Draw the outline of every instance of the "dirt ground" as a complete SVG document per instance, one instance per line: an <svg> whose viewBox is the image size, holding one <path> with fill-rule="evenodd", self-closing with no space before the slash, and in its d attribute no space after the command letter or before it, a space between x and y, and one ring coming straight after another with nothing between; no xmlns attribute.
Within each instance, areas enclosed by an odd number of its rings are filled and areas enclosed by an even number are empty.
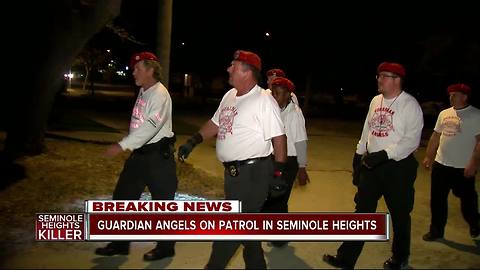
<svg viewBox="0 0 480 270"><path fill-rule="evenodd" d="M130 256L99 257L94 255L95 248L105 244L101 242L59 243L34 242L34 237L32 213L75 207L75 202L87 198L67 192L58 192L57 188L66 191L72 187L61 187L60 176L56 174L58 166L68 162L75 170L70 175L84 190L85 194L109 195L121 167L123 156L116 161L107 161L102 158L72 162L73 158L99 152L103 145L90 145L89 143L55 139L49 159L56 159L51 165L38 162L29 165L29 173L35 171L37 176L26 181L20 181L0 193L2 200L1 217L3 232L0 253L2 261L0 267L9 269L32 268L38 269L53 268L100 269L153 268L203 268L210 253L210 242L177 242L175 257L154 262L144 262L141 255L153 247L153 243L147 242L132 243ZM308 119L309 146L308 150L309 164L307 169L312 182L305 187L295 186L290 199L291 212L350 212L354 209L353 198L355 190L351 182L351 158L363 123L320 119ZM415 205L412 214L412 236L410 266L418 269L447 268L480 269L480 243L471 239L468 233L468 226L461 216L459 200L451 194L449 198L449 216L444 240L436 242L425 242L420 238L428 229L430 216L429 205L430 191L429 172L419 167L415 188ZM265 254L268 268L294 269L332 268L321 260L324 253L335 253L339 243L333 242L293 242L284 248L273 248L264 242ZM223 169L215 156L214 142L207 142L198 146L189 158L187 166L200 169L203 174L197 178L222 179ZM383 263L390 255L391 242L367 242L356 266L360 268L381 268ZM122 134L110 133L100 134L93 132L70 134L65 133L61 134L91 139L108 136L114 141ZM244 268L240 249L227 268ZM198 126L207 118L181 116L183 122ZM99 117L98 122L112 126L121 125L116 119ZM97 172L98 177L90 180L82 171ZM416 154L418 160L423 158L425 149L423 145ZM387 211L382 198L378 208L379 213ZM218 184L206 183L212 186L198 192L216 189ZM187 135L180 135L177 142L182 143L187 139ZM80 147L67 150L77 142ZM108 168L108 173L102 174L102 168ZM33 211L21 211L33 206ZM49 199L60 203L48 204ZM40 183L38 188L30 188Z"/></svg>

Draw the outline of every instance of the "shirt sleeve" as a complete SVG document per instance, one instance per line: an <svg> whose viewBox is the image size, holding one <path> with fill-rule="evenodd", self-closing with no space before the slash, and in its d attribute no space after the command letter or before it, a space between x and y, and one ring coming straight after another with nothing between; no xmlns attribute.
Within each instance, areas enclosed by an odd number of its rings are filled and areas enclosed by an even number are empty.
<svg viewBox="0 0 480 270"><path fill-rule="evenodd" d="M155 92L153 96L148 100L147 105L147 109L145 113L145 121L141 123L139 127L131 131L128 136L122 139L119 143L123 150L127 149L132 150L137 149L144 145L156 135L167 121L169 110L171 106L166 96L161 93Z"/></svg>
<svg viewBox="0 0 480 270"><path fill-rule="evenodd" d="M440 112L437 118L436 125L435 123L434 131L438 133L442 133L442 121L443 115L445 111L441 111L443 112Z"/></svg>
<svg viewBox="0 0 480 270"><path fill-rule="evenodd" d="M294 112L292 119L292 120L289 125L289 129L291 132L293 136L293 143L304 141L308 140L307 135L305 124L305 119L301 110L298 106L295 105Z"/></svg>
<svg viewBox="0 0 480 270"><path fill-rule="evenodd" d="M280 109L278 105L272 96L268 94L266 94L260 98L262 98L261 107L260 121L265 142L266 141L271 139L271 138L279 136L285 134L284 125L280 115Z"/></svg>
<svg viewBox="0 0 480 270"><path fill-rule="evenodd" d="M219 122L221 111L222 105L224 102L224 101L231 92L234 89L231 89L223 96L221 101L216 111L211 119L211 120L215 125L219 126Z"/></svg>
<svg viewBox="0 0 480 270"><path fill-rule="evenodd" d="M296 141L294 145L296 150L297 155L297 159L299 166L299 167L303 168L307 166L307 141L305 140L297 142Z"/></svg>
<svg viewBox="0 0 480 270"><path fill-rule="evenodd" d="M369 110L366 117L363 128L362 132L361 137L357 145L356 153L362 155L367 152L367 144L369 133L369 129L368 120L370 116L372 109L372 105L374 101L373 98L370 104L369 109Z"/></svg>
<svg viewBox="0 0 480 270"><path fill-rule="evenodd" d="M405 130L401 139L396 143L390 145L385 149L389 158L398 161L405 158L416 150L420 144L422 128L423 128L423 114L420 106L414 99L406 104L405 109Z"/></svg>

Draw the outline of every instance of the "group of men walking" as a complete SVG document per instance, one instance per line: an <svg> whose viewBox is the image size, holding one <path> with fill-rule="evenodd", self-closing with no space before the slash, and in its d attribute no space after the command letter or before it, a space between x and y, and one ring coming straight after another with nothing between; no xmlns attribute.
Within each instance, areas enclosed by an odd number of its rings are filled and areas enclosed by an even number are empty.
<svg viewBox="0 0 480 270"><path fill-rule="evenodd" d="M262 62L258 55L249 51L237 50L227 70L231 89L224 95L214 115L200 129L178 148L178 159L184 161L197 145L208 139L216 138L216 152L218 160L224 164L224 183L225 200L241 200L243 213L288 213L288 202L295 179L303 186L310 181L307 171L307 136L305 120L294 92L295 86L282 69L272 69L267 72L269 90L260 87ZM414 203L414 186L418 164L413 154L419 146L423 124L423 113L416 99L402 89L407 72L401 64L385 62L378 66L376 76L379 94L372 99L360 139L353 157L353 183L358 189L355 199L357 213L370 213L376 211L378 200L383 196L391 215L393 228L392 257L383 263L385 268L396 269L408 267L411 236L411 213ZM157 57L148 51L133 55L131 63L136 85L141 87L132 113L129 135L107 149L106 155L113 156L125 150L132 151L123 168L113 194L113 200L137 200L147 185L154 200L173 200L177 187L174 154L175 135L172 129L172 102L168 91L160 82L160 65ZM423 164L432 171L431 207L432 217L430 229L423 239L428 242L443 237L447 216L447 197L450 190L461 199L463 215L470 226L471 237L479 237L478 195L475 190L475 175L480 162L480 110L469 105L470 87L463 83L447 87L452 107L441 112L429 142ZM225 268L239 246L244 245L243 255L246 268L267 268L260 241L215 241L205 269ZM325 254L322 260L336 267L353 268L365 243L361 241L347 241L340 246L336 255ZM150 261L175 256L174 241L159 241L156 247L144 255L145 260ZM96 254L107 256L129 253L129 242L117 241L96 250ZM275 241L271 244L280 248L288 242Z"/></svg>

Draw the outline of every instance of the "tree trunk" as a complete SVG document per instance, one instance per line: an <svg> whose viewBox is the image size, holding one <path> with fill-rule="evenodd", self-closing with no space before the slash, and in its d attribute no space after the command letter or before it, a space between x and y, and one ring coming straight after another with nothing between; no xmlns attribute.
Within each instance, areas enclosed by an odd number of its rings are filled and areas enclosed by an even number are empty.
<svg viewBox="0 0 480 270"><path fill-rule="evenodd" d="M88 40L111 20L119 14L120 10L121 0L75 1L44 1L40 3L32 2L30 9L35 11L36 16L26 18L34 20L30 22L26 22L26 26L34 29L25 29L24 33L36 32L36 44L44 47L32 48L33 52L25 53L25 61L32 64L26 68L30 77L24 81L21 88L13 94L14 100L21 102L21 108L16 109L16 119L10 121L7 126L7 135L5 150L10 156L16 157L23 154L40 154L44 149L44 135L49 114L52 107L55 95L62 83L64 71L68 70L74 58L81 50ZM31 39L31 36L23 38Z"/></svg>
<svg viewBox="0 0 480 270"><path fill-rule="evenodd" d="M86 89L86 85L88 81L89 77L90 74L89 69L86 65L85 67L85 77L83 83L82 90L85 91Z"/></svg>
<svg viewBox="0 0 480 270"><path fill-rule="evenodd" d="M158 8L158 16L157 37L157 54L159 58L162 68L162 82L168 89L169 79L170 55L171 45L171 39L172 17L172 10L173 0L160 0Z"/></svg>

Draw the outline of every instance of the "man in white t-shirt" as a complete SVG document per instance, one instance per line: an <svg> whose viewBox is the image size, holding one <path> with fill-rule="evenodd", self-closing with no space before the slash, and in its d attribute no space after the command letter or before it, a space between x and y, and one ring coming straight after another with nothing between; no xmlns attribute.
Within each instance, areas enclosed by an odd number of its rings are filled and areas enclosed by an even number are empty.
<svg viewBox="0 0 480 270"><path fill-rule="evenodd" d="M132 57L130 65L136 85L141 87L132 112L129 134L119 142L112 145L106 151L106 156L114 156L123 151L129 150L133 152L126 161L113 193L113 200L138 200L147 185L153 200L173 200L177 188L176 165L173 154L175 138L172 129L172 103L168 91L160 81L160 74L161 68L157 58L152 52L141 52ZM156 247L144 255L144 260L149 261L158 260L175 255L174 247L175 241L158 241ZM105 247L97 248L95 252L97 255L110 256L118 254L125 255L129 253L129 241L115 241L110 243Z"/></svg>
<svg viewBox="0 0 480 270"><path fill-rule="evenodd" d="M277 77L270 82L273 97L275 98L281 111L281 117L284 124L287 138L287 162L282 176L285 180L288 186L287 191L284 195L277 197L269 197L265 203L262 212L269 213L288 213L288 203L291 191L298 173L299 185L306 185L309 179L306 169L307 161L307 135L305 125L305 120L301 110L296 104L292 102L291 95L296 87L288 78ZM281 247L289 243L285 241L272 241L272 246Z"/></svg>
<svg viewBox="0 0 480 270"><path fill-rule="evenodd" d="M281 69L277 68L275 68L267 71L266 75L267 77L267 81L268 89L265 90L270 93L272 88L271 83L275 78L282 77L286 77L286 73ZM295 104L299 106L300 106L297 96L296 97L295 93L291 92L291 99L293 102Z"/></svg>
<svg viewBox="0 0 480 270"><path fill-rule="evenodd" d="M227 70L229 74L229 83L234 87L224 95L217 110L212 118L194 135L184 144L179 147L178 158L182 161L186 159L195 146L204 140L216 137L216 146L217 158L225 165L225 199L234 200L240 200L242 204L242 212L259 213L268 195L280 195L286 191L286 186L281 178L286 159L286 138L279 108L272 96L257 84L260 78L261 64L260 57L252 52L239 50L235 52L233 60ZM215 241L212 246L212 252L205 269L224 269L238 248L240 244L244 245L244 258L246 268L259 269L267 268L260 241L245 241L241 242L221 241ZM270 155L274 152L274 162Z"/></svg>
<svg viewBox="0 0 480 270"><path fill-rule="evenodd" d="M399 269L408 267L408 259L410 254L411 222L410 212L412 211L414 203L414 182L416 178L418 163L413 155L420 142L423 125L423 113L418 103L414 97L402 90L403 81L406 73L404 67L397 63L383 62L377 68L377 82L379 94L372 99L354 159L354 168L359 169L357 182L358 190L355 200L357 213L371 213L376 211L378 201L383 194L392 219L393 229L392 257L385 261L383 266L387 269ZM353 268L359 256L364 245L364 241L346 241L340 246L336 256L325 254L323 260L333 266L343 268ZM355 163L362 163L357 167Z"/></svg>
<svg viewBox="0 0 480 270"><path fill-rule="evenodd" d="M480 110L469 104L469 97L472 89L466 84L452 84L447 89L449 94L451 107L440 112L435 127L428 144L423 164L427 169L432 168L431 175L431 198L430 205L432 217L429 232L422 237L424 241L433 241L443 237L448 214L448 195L450 191L461 200L461 210L464 218L469 225L471 238L477 239L480 235L480 216L478 212L478 195L475 188L475 176L480 163Z"/></svg>

